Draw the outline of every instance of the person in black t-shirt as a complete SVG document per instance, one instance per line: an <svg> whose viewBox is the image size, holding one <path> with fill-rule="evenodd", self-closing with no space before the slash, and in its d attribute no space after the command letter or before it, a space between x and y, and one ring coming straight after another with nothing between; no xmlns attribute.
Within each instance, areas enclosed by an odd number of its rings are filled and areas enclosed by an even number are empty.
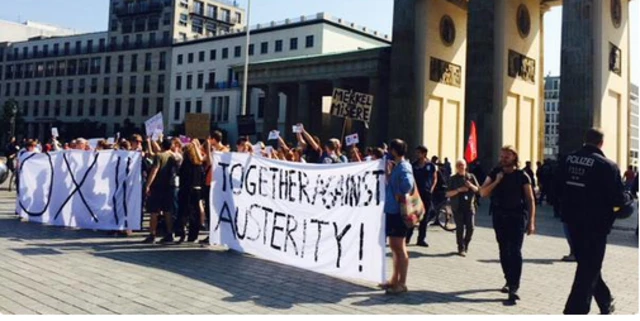
<svg viewBox="0 0 640 321"><path fill-rule="evenodd" d="M428 149L424 146L420 146L416 148L417 160L412 165L414 178L423 204L427 213L433 208L432 197L437 180L437 170L436 165L430 162L427 156L428 154ZM419 232L417 242L417 246L427 247L429 246L426 241L427 231L427 227L429 219L428 215L424 215L419 225ZM413 234L413 229L410 229L406 238L406 243L408 244Z"/></svg>
<svg viewBox="0 0 640 321"><path fill-rule="evenodd" d="M531 180L526 173L518 168L518 153L512 146L506 146L501 149L500 158L500 166L491 172L484 183L480 191L482 197L490 197L494 229L499 247L501 265L506 280L506 284L501 291L509 294L506 304L513 305L520 299L517 292L519 288L523 261L521 251L525 232L531 236L535 231L535 203L531 186Z"/></svg>

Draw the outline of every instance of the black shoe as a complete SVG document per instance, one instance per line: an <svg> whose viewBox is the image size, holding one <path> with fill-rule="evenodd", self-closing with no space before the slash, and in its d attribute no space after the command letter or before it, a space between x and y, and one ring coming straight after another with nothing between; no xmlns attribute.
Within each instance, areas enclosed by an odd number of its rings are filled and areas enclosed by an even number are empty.
<svg viewBox="0 0 640 321"><path fill-rule="evenodd" d="M520 300L520 298L516 291L510 291L509 294L508 300L511 301L516 301Z"/></svg>
<svg viewBox="0 0 640 321"><path fill-rule="evenodd" d="M180 235L175 235L178 236L178 241L177 239L176 244L180 244L183 243L186 237L186 235L184 234Z"/></svg>
<svg viewBox="0 0 640 321"><path fill-rule="evenodd" d="M500 291L502 293L509 293L509 286L506 284L505 284Z"/></svg>
<svg viewBox="0 0 640 321"><path fill-rule="evenodd" d="M615 298L612 297L609 306L606 310L601 311L601 314L604 315L609 315L614 313L615 311Z"/></svg>
<svg viewBox="0 0 640 321"><path fill-rule="evenodd" d="M173 243L174 241L174 239L172 235L167 235L161 239L159 243L162 244Z"/></svg>
<svg viewBox="0 0 640 321"><path fill-rule="evenodd" d="M148 237L144 239L142 243L147 244L154 244L155 242L155 236L151 235L148 236Z"/></svg>
<svg viewBox="0 0 640 321"><path fill-rule="evenodd" d="M428 243L427 243L423 241L418 241L416 245L422 247L429 247Z"/></svg>

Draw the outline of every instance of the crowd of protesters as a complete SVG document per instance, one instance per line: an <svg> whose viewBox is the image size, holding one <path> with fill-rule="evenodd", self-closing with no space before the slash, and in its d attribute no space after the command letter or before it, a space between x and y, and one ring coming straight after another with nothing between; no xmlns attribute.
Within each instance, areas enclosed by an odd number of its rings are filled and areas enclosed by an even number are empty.
<svg viewBox="0 0 640 321"><path fill-rule="evenodd" d="M519 300L518 292L522 270L522 246L525 234L534 234L536 206L544 201L553 206L555 216L561 217L559 186L555 181L561 170L559 162L547 160L543 163L538 162L535 173L530 161L521 169L517 151L508 145L501 149L499 165L486 174L478 160L469 165L464 159L456 160L454 170L446 157L442 163L436 155L429 159L427 146L418 146L415 150L415 162L408 162L408 146L404 141L397 139L377 147L369 147L362 151L355 145L344 147L340 139L332 138L324 142L298 125L301 131L295 134L296 142L288 143L281 137L266 144L262 142L252 143L248 137L242 137L236 141L235 148L223 144L224 138L220 131L212 131L207 139L170 138L144 139L139 135L133 135L128 139L100 140L92 147L86 139L78 138L62 145L56 138L45 144L32 140L23 140L21 145L13 138L6 148L10 169L15 170L14 161L24 152L50 152L64 150L125 150L142 153L143 201L150 216L149 235L145 238L144 243L156 243L156 238L161 235L160 244L190 242L209 243L208 239L198 240L200 232L209 228L209 195L212 179L212 165L211 152L236 152L283 161L303 163L330 164L361 162L386 159L385 225L393 260L392 275L388 282L378 285L388 293L395 294L408 291L406 284L409 261L407 247L414 229L406 226L401 215L402 199L416 187L427 213L418 226L417 245L427 247L427 225L433 218L434 209L446 202L450 204L456 225L457 253L463 257L467 255L474 231L475 219L480 197L491 198L490 214L492 218L500 253L500 260L506 283L502 291L509 294L509 303ZM626 188L637 190L637 169L629 167L623 179ZM567 223L562 220L571 251L563 260L576 261Z"/></svg>

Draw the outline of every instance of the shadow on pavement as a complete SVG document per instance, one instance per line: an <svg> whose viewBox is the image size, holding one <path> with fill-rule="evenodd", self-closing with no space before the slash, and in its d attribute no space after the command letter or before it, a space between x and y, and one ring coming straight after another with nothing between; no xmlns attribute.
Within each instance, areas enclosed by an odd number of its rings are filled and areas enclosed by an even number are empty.
<svg viewBox="0 0 640 321"><path fill-rule="evenodd" d="M561 263L566 264L573 263L571 262L565 262L559 259L528 259L524 258L523 261L524 263L533 264L549 265L557 263ZM493 259L489 260L477 260L477 262L484 263L494 263L499 264L501 260L497 259Z"/></svg>
<svg viewBox="0 0 640 321"><path fill-rule="evenodd" d="M174 273L205 283L228 292L229 296L222 298L226 302L243 302L250 301L261 306L277 309L291 309L295 304L314 303L337 303L355 293L372 292L378 290L354 284L327 276L246 256L230 251L224 252L205 249L177 249L173 250L164 248L159 250L135 251L119 251L95 253L96 256Z"/></svg>
<svg viewBox="0 0 640 321"><path fill-rule="evenodd" d="M504 301L504 298L467 298L462 296L472 294L494 292L498 293L501 289L479 289L475 290L468 290L464 291L443 293L431 291L425 291L421 290L417 291L409 291L409 292L397 295L387 295L383 293L378 293L370 295L358 295L358 297L368 297L364 300L352 304L356 306L371 306L393 304L418 305L428 304L449 303L481 303L500 302Z"/></svg>

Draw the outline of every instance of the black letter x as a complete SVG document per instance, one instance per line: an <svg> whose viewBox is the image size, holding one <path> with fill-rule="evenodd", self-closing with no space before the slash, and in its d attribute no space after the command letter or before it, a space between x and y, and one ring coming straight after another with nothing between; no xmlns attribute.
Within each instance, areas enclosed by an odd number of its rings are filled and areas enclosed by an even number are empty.
<svg viewBox="0 0 640 321"><path fill-rule="evenodd" d="M56 220L60 214L62 210L66 205L71 198L76 192L80 195L81 199L85 206L88 210L94 221L97 223L98 219L93 212L89 206L80 189L85 182L87 178L89 173L97 163L99 153L96 153L93 161L83 176L79 184L76 181L72 171L71 167L67 158L67 153L63 153L63 157L70 176L75 187L74 189L63 203L56 214L53 220Z"/></svg>

